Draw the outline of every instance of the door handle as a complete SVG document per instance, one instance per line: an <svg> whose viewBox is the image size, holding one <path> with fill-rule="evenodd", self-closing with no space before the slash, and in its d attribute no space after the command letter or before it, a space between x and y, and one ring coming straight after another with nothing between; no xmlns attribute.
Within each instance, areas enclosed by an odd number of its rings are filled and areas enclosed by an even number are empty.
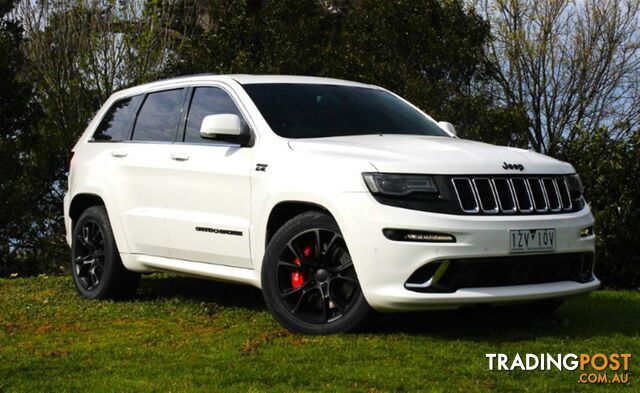
<svg viewBox="0 0 640 393"><path fill-rule="evenodd" d="M172 153L170 156L171 159L177 161L187 161L190 157L185 153Z"/></svg>
<svg viewBox="0 0 640 393"><path fill-rule="evenodd" d="M111 153L112 156L118 158L122 158L127 156L127 152L122 150L112 150Z"/></svg>

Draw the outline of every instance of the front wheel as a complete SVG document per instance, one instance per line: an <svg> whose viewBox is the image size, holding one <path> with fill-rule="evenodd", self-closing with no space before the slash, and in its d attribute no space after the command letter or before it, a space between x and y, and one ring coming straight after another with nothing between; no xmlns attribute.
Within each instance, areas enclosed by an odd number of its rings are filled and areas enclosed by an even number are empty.
<svg viewBox="0 0 640 393"><path fill-rule="evenodd" d="M282 325L294 332L312 334L328 334L351 331L357 328L373 313L363 296L353 263L344 239L335 221L329 216L323 213L314 211L301 214L288 221L276 233L267 247L262 268L262 287L266 304Z"/></svg>

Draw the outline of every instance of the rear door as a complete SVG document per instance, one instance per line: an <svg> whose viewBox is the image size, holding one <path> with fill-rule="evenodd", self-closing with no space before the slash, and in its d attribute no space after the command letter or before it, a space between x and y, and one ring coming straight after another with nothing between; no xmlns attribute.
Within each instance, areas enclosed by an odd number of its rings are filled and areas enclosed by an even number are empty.
<svg viewBox="0 0 640 393"><path fill-rule="evenodd" d="M136 98L140 103L126 141L114 145L111 150L109 175L104 180L110 185L111 191L115 198L131 252L157 256L169 256L167 244L164 194L166 190L166 160L172 143L175 139L185 95L185 89L179 88L149 93Z"/></svg>
<svg viewBox="0 0 640 393"><path fill-rule="evenodd" d="M242 147L232 139L213 140L201 138L199 133L203 118L208 115L219 114L235 114L245 119L230 91L221 86L196 86L189 89L183 128L176 142L170 148L167 164L167 221L168 245L171 256L175 258L238 267L251 267L249 235L251 185L250 178L253 148Z"/></svg>

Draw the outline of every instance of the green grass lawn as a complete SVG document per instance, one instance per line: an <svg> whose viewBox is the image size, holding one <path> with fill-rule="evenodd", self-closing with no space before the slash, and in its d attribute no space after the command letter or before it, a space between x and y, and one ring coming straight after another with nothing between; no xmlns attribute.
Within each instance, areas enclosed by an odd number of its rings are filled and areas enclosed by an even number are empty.
<svg viewBox="0 0 640 393"><path fill-rule="evenodd" d="M640 390L640 292L602 291L571 301L560 308L552 319L541 319L506 310L476 309L382 316L363 333L322 337L292 335L278 325L266 309L259 291L255 289L188 278L160 275L145 277L135 300L125 302L89 301L77 297L69 277L47 277L0 280L0 391L141 391L283 391L346 391L363 392L406 391L559 391ZM520 353L632 353L630 382L625 385L578 384L579 371L489 371L485 353Z"/></svg>

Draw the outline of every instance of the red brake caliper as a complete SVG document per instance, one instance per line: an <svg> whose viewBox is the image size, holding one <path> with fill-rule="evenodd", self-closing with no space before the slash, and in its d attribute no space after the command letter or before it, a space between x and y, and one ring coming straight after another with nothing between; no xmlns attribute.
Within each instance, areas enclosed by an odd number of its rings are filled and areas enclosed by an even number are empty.
<svg viewBox="0 0 640 393"><path fill-rule="evenodd" d="M299 271L292 271L291 274L291 283L294 290L300 287L304 284L305 280L303 272ZM311 246L306 246L303 251L305 257L309 257L311 250ZM301 260L297 256L294 262L297 266L301 266Z"/></svg>

